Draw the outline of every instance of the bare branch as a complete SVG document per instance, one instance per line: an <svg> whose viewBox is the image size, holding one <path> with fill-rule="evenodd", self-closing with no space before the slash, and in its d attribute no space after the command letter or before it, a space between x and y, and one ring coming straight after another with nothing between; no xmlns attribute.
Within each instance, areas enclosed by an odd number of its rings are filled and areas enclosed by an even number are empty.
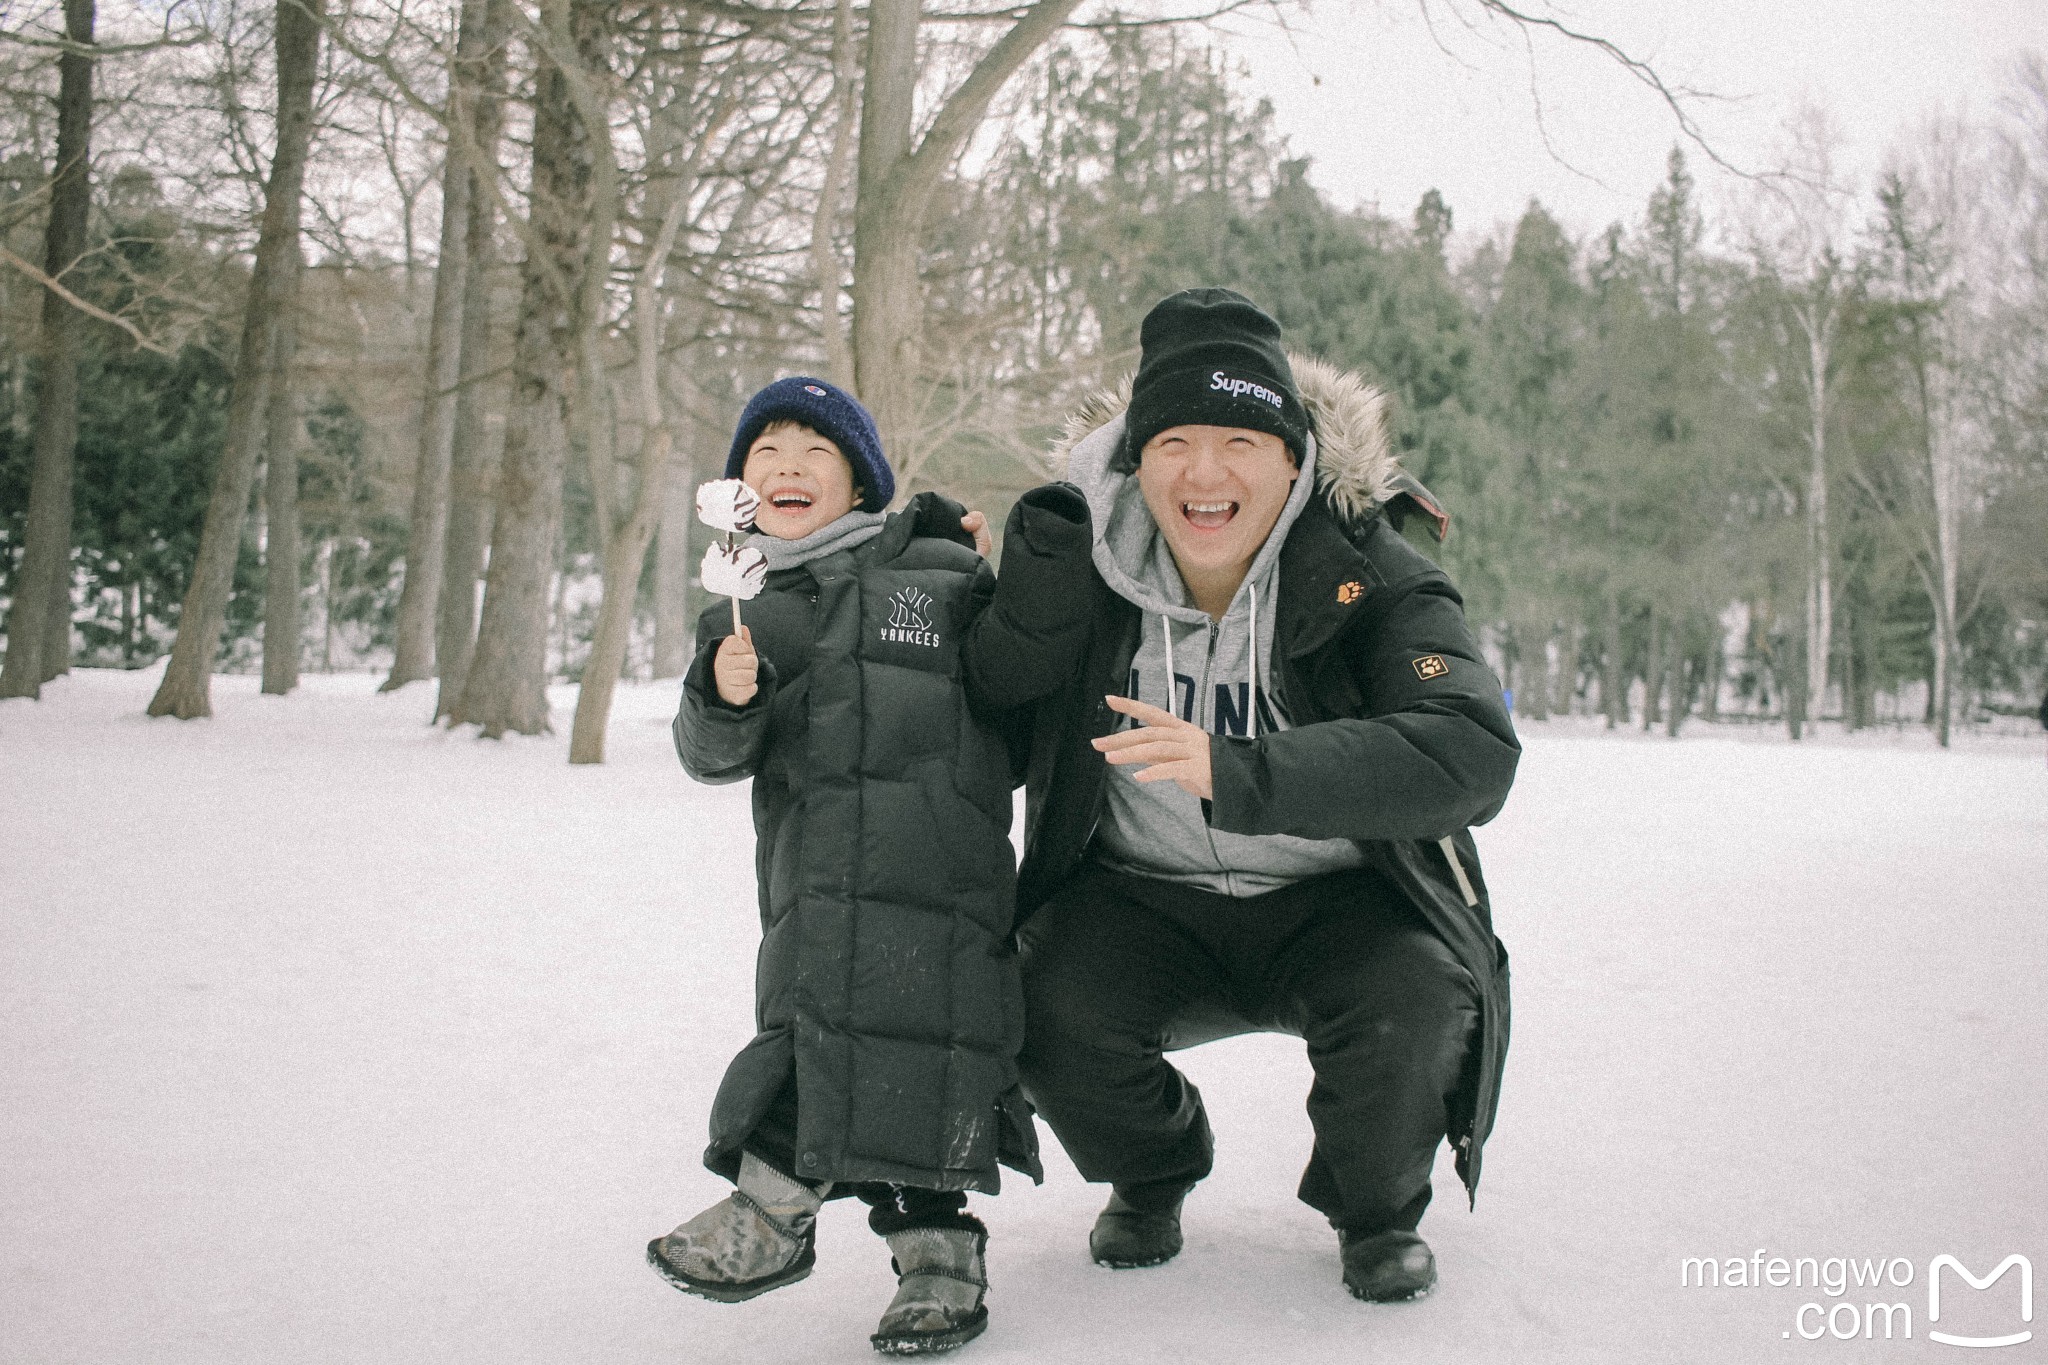
<svg viewBox="0 0 2048 1365"><path fill-rule="evenodd" d="M1683 135L1721 168L1743 179L1757 179L1756 173L1741 170L1723 158L1708 141L1682 102L1686 98L1710 98L1705 92L1686 88L1674 88L1646 61L1631 54L1609 39L1578 30L1556 18L1527 13L1502 0L1476 0L1482 9L1496 13L1522 27L1549 30L1571 41L1591 47L1610 58L1632 77L1655 93L1672 113Z"/></svg>
<svg viewBox="0 0 2048 1365"><path fill-rule="evenodd" d="M103 309L78 296L53 277L0 244L0 259L41 284L69 304L88 315L118 327L130 335L139 347L167 357L173 353L169 349L148 337L131 321Z"/></svg>

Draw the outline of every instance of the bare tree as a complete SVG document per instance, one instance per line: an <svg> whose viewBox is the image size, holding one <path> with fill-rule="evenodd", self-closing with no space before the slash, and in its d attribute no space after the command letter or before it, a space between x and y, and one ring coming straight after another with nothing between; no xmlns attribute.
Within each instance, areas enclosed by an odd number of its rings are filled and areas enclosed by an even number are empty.
<svg viewBox="0 0 2048 1365"><path fill-rule="evenodd" d="M1961 623L1970 612L1961 601L1968 514L1976 507L1974 436L1961 375L1965 365L1962 342L1963 287L1958 266L1972 226L1964 219L1964 129L1938 121L1922 131L1919 164L1889 170L1879 190L1881 261L1877 288L1889 307L1911 436L1882 468L1859 467L1855 477L1870 506L1884 515L1926 592L1934 620L1930 717L1940 744L1948 745L1954 710L1953 684Z"/></svg>
<svg viewBox="0 0 2048 1365"><path fill-rule="evenodd" d="M147 711L153 716L174 715L182 719L210 716L210 680L251 491L266 393L265 374L271 364L281 317L280 292L285 289L286 253L297 241L304 173L313 120L313 89L317 71L323 0L277 0L275 20L277 79L277 144L266 185L264 209L249 288L223 447L216 469L196 563L180 615L177 636L165 676Z"/></svg>
<svg viewBox="0 0 2048 1365"><path fill-rule="evenodd" d="M90 148L93 112L94 0L65 0L66 47L59 58L58 138L45 243L45 276L51 283L42 296L42 371L37 396L27 540L9 619L9 645L0 674L0 697L38 697L41 684L69 670L71 639L71 561L73 542L73 484L78 415L79 314L60 292L59 282L86 252L90 186Z"/></svg>
<svg viewBox="0 0 2048 1365"><path fill-rule="evenodd" d="M302 637L298 481L298 449L299 409L294 370L298 351L299 294L305 266L296 233L283 254L277 297L279 316L268 383L264 492L266 523L262 693L285 696L298 686Z"/></svg>
<svg viewBox="0 0 2048 1365"><path fill-rule="evenodd" d="M575 408L590 368L588 353L602 300L617 194L604 110L587 108L569 71L577 66L595 89L607 86L611 7L594 0L546 0L530 35L541 55L536 80L531 201L505 447L501 460L484 603L475 649L451 723L479 725L486 737L550 731L545 689L549 586L556 562L570 430L583 417Z"/></svg>
<svg viewBox="0 0 2048 1365"><path fill-rule="evenodd" d="M465 269L459 348L462 369L452 426L448 504L437 617L436 664L441 680L436 703L436 719L454 714L474 648L478 608L476 588L483 569L491 502L486 435L486 379L490 364L491 279L496 260L497 209L494 195L485 193L481 177L495 174L504 118L507 13L510 0L485 0L483 39L475 70L469 143L471 150L464 253Z"/></svg>
<svg viewBox="0 0 2048 1365"><path fill-rule="evenodd" d="M633 300L636 370L634 387L639 401L639 436L632 495L622 510L613 507L616 477L608 459L597 461L592 480L601 539L603 595L591 648L582 676L571 739L571 764L601 763L613 692L625 661L637 590L646 553L661 518L672 435L661 409L657 366L661 348L661 274L688 206L681 176L671 175L660 222L639 273Z"/></svg>
<svg viewBox="0 0 2048 1365"><path fill-rule="evenodd" d="M852 0L835 0L832 39L832 129L818 201L811 220L811 262L819 293L818 314L826 361L826 374L835 384L851 389L855 383L851 342L840 316L843 268L833 240L842 208L841 200L855 142L856 101L859 85L852 16Z"/></svg>
<svg viewBox="0 0 2048 1365"><path fill-rule="evenodd" d="M1764 220L1753 232L1752 249L1760 269L1777 284L1776 297L1801 346L1799 377L1806 396L1805 440L1807 459L1801 502L1805 516L1805 633L1804 704L1789 709L1818 719L1829 689L1834 608L1833 546L1829 528L1830 475L1828 437L1844 302L1845 268L1839 251L1845 229L1847 191L1838 183L1833 153L1840 136L1822 109L1809 105L1793 120L1785 175L1768 184L1759 202Z"/></svg>
<svg viewBox="0 0 2048 1365"><path fill-rule="evenodd" d="M459 389L464 365L462 312L468 276L467 251L474 170L451 140L443 168L442 211L425 372L425 386L404 579L397 616L393 667L381 691L434 676L435 619L446 555L450 475ZM477 76L488 41L488 0L462 0L458 41L450 66L446 120L451 126L476 120L470 106L476 98Z"/></svg>
<svg viewBox="0 0 2048 1365"><path fill-rule="evenodd" d="M1015 19L942 103L921 137L915 136L914 105L919 80L918 57L921 0L872 0L868 10L869 29L857 166L852 294L854 370L860 396L875 416L884 445L898 461L904 486L919 462L921 437L917 422L923 301L918 268L924 212L934 187L965 146L1004 84L1077 8L1080 0L1041 0L1001 14Z"/></svg>

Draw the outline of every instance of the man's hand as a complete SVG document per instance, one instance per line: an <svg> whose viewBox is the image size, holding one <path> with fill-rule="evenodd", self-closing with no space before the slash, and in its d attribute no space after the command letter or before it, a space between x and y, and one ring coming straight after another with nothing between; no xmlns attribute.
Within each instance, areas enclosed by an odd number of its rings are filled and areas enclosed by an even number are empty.
<svg viewBox="0 0 2048 1365"><path fill-rule="evenodd" d="M1190 794L1205 800L1213 797L1210 757L1210 733L1158 707L1132 699L1111 695L1106 698L1109 707L1136 720L1140 727L1093 739L1090 743L1114 765L1145 764L1133 777L1140 783L1171 779Z"/></svg>
<svg viewBox="0 0 2048 1365"><path fill-rule="evenodd" d="M727 704L735 707L747 705L757 693L758 656L751 642L751 630L743 625L740 634L722 639L714 658L713 675L718 695Z"/></svg>
<svg viewBox="0 0 2048 1365"><path fill-rule="evenodd" d="M970 510L962 517L961 528L972 536L977 554L984 559L988 559L992 553L993 545L988 520L984 513L978 510Z"/></svg>

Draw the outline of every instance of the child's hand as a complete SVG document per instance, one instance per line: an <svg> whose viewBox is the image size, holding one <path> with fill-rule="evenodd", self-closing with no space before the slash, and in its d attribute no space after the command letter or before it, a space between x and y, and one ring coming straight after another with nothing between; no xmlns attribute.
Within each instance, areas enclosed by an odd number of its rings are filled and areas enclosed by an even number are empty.
<svg viewBox="0 0 2048 1365"><path fill-rule="evenodd" d="M742 625L741 634L723 639L714 657L713 676L717 692L721 700L732 706L745 706L757 694L758 655L752 645L750 629Z"/></svg>

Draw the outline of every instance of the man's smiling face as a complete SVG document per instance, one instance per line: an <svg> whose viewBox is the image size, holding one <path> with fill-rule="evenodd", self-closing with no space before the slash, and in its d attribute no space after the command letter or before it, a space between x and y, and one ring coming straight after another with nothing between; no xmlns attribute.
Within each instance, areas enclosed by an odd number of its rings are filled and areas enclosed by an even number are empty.
<svg viewBox="0 0 2048 1365"><path fill-rule="evenodd" d="M806 426L787 421L772 422L752 443L743 467L742 480L760 495L762 504L755 517L756 528L764 534L786 540L797 540L818 530L854 509L862 493L854 484L851 465L834 441Z"/></svg>
<svg viewBox="0 0 2048 1365"><path fill-rule="evenodd" d="M1191 589L1198 589L1197 580L1242 579L1277 521L1300 473L1285 442L1278 436L1255 430L1186 424L1164 430L1145 443L1137 476L1143 497Z"/></svg>

